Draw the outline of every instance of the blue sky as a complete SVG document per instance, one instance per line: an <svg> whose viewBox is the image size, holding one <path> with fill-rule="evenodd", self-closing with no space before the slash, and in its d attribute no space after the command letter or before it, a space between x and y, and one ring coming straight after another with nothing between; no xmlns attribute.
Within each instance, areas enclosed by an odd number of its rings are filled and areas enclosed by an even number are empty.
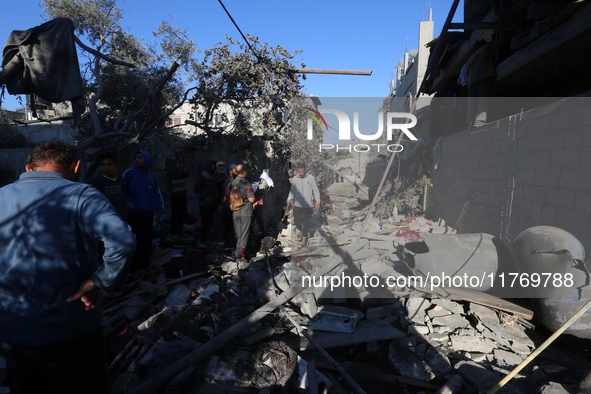
<svg viewBox="0 0 591 394"><path fill-rule="evenodd" d="M409 0L367 1L301 0L296 2L279 0L223 0L226 6L244 33L258 36L262 42L282 46L292 53L297 49L304 51L295 58L297 66L304 60L308 68L331 69L372 70L372 76L308 75L305 85L307 94L323 97L386 97L389 93L389 84L395 67L404 52L408 40L408 49L415 49L418 44L418 23L427 19L427 8L432 7L435 24L434 36L438 36L451 6L452 0L439 0L431 3ZM172 16L180 28L187 28L189 35L203 51L221 41L225 42L226 33L237 40L241 37L217 0L127 0L118 3L123 11L122 25L135 35L152 42L152 32ZM5 42L12 30L24 30L43 23L40 14L39 0L20 0L8 2L3 7L3 20L0 26L0 42ZM15 98L6 94L3 106L8 109L15 109L18 105ZM461 15L461 3L457 13Z"/></svg>

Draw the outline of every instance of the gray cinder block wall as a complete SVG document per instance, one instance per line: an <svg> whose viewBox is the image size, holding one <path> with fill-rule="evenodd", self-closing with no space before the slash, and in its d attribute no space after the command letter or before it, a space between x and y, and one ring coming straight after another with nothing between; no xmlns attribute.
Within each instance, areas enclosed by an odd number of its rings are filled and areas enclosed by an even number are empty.
<svg viewBox="0 0 591 394"><path fill-rule="evenodd" d="M591 260L591 123L590 98L579 98L566 99L485 125L442 138L439 165L431 174L432 185L429 189L427 199L427 216L431 218L443 218L451 226L457 226L459 233L486 232L497 236L506 243L512 243L518 234L529 227L540 225L550 225L559 227L575 235L585 247L587 262Z"/></svg>

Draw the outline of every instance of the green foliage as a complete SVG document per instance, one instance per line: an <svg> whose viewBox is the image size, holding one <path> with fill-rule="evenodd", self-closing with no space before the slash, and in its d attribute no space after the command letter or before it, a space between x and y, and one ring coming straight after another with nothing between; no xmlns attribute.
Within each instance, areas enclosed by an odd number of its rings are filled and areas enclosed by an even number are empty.
<svg viewBox="0 0 591 394"><path fill-rule="evenodd" d="M42 0L40 5L48 20L61 17L69 19L73 21L77 32L83 35L96 47L101 47L106 41L106 39L116 33L121 33L122 29L119 23L122 16L121 10L116 4L116 0Z"/></svg>
<svg viewBox="0 0 591 394"><path fill-rule="evenodd" d="M240 119L237 114L242 112L242 116L247 116L249 110L256 110L256 114L250 112L250 116L259 117L258 123L268 129L278 128L282 124L272 113L298 94L302 88L298 75L294 72L295 68L289 61L295 57L281 46L271 47L266 43L260 43L257 37L247 36L249 45L233 39L227 35L227 43L220 43L204 52L204 57L199 64L194 64L194 78L197 83L196 89L191 99L196 115L195 125L211 135L217 131L212 121L222 105L231 109L230 122ZM237 123L228 127L236 132L243 132Z"/></svg>
<svg viewBox="0 0 591 394"><path fill-rule="evenodd" d="M282 47L260 42L258 37L247 36L248 43L237 41L227 35L226 40L203 52L198 60L197 54L201 52L188 36L186 29L177 28L175 19L164 21L154 33L154 42L148 43L135 37L123 29L120 23L122 15L116 0L42 0L41 6L47 18L67 17L74 21L76 34L109 58L133 64L133 68L110 62L85 52L88 61L81 65L90 110L77 122L77 139L83 148L118 149L138 142L154 133L172 130L164 125L165 118L186 100L192 104L194 117L191 123L199 131L193 137L191 145L203 147L213 144L223 144L249 155L256 140L271 141L273 152L286 159L293 141L290 135L292 129L302 127L294 115L285 125L282 119L284 111L297 112L289 105L292 99L299 96L302 85L292 63L294 56ZM156 121L150 117L155 104L160 110ZM318 160L317 154L310 160ZM220 127L220 119L225 124Z"/></svg>

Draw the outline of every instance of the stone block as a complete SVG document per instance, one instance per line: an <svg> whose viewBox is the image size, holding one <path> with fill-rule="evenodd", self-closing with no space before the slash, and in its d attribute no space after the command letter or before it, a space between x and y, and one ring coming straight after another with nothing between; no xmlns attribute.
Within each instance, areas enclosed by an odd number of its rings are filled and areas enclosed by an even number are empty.
<svg viewBox="0 0 591 394"><path fill-rule="evenodd" d="M491 353L495 347L491 343L478 336L450 335L450 339L452 343L452 348L456 351L464 351L484 353Z"/></svg>
<svg viewBox="0 0 591 394"><path fill-rule="evenodd" d="M493 353L496 359L498 364L502 366L515 366L520 364L523 360L523 358L515 353L499 349L494 349Z"/></svg>

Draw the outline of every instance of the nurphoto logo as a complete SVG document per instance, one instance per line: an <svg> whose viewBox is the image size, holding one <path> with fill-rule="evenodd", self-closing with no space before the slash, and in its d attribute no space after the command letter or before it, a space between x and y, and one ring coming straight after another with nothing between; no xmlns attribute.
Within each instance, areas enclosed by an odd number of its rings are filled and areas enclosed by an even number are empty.
<svg viewBox="0 0 591 394"><path fill-rule="evenodd" d="M322 130L324 124L325 131L328 131L328 125L322 114L332 114L336 116L338 121L339 141L351 141L351 123L349 117L345 112L335 109L321 109L319 112L310 108L305 108L309 117L307 124L307 140L313 140L313 126L314 120ZM394 131L399 130L411 140L415 141L419 139L409 130L417 124L417 119L415 115L409 113L399 112L386 112L386 136L388 141L392 141ZM399 144L352 144L346 147L333 144L319 144L319 151L333 149L337 151L344 150L359 152L368 152L374 148L379 152L383 148L390 152L402 152L403 146ZM378 139L383 135L384 129L384 112L378 112L378 128L377 132L370 134L361 133L359 129L359 116L358 112L354 112L353 127L353 132L356 138L362 141L373 141Z"/></svg>

